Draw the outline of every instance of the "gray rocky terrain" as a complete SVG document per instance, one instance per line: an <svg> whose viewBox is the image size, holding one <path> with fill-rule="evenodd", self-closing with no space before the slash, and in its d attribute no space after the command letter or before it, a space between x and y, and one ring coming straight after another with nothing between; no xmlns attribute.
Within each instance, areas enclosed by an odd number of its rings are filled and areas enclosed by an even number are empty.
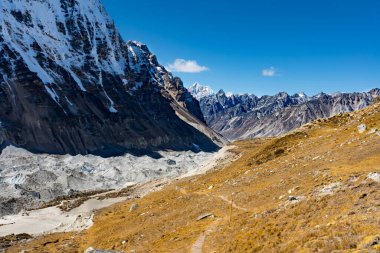
<svg viewBox="0 0 380 253"><path fill-rule="evenodd" d="M200 103L203 114L206 121L209 126L230 140L245 139L256 137L265 137L281 135L317 119L330 117L345 112L349 112L361 109L373 103L375 99L380 96L380 89L374 89L368 92L356 93L343 93L327 94L323 93L313 96L308 96L303 93L291 95L284 92L279 93L273 96L266 96L258 97L254 95L244 94L240 95L236 94L228 95L222 90L217 93L200 97ZM208 89L197 87L197 89L189 89L193 91L203 91ZM194 93L194 97L199 97L199 93Z"/></svg>
<svg viewBox="0 0 380 253"><path fill-rule="evenodd" d="M87 191L121 189L135 183L145 182L159 178L172 178L198 170L208 163L215 153L202 152L196 153L189 151L180 152L172 151L161 151L156 154L161 157L153 157L145 155L140 157L129 154L121 156L107 158L91 155L79 155L75 156L67 155L61 155L33 154L23 149L16 148L11 146L4 149L0 157L0 216L17 213L24 209L36 208L49 201L60 196L68 196Z"/></svg>

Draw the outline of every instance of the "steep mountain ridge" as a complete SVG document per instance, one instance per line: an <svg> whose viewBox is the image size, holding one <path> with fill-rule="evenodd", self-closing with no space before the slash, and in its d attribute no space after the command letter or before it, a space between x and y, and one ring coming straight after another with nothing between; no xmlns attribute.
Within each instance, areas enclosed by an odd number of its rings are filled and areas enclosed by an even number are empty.
<svg viewBox="0 0 380 253"><path fill-rule="evenodd" d="M0 3L0 143L2 147L9 145L25 148L33 152L42 152L62 154L86 154L115 155L129 150L150 149L187 149L197 147L206 150L214 150L218 147L204 134L179 118L175 112L177 107L186 112L195 116L198 124L205 124L198 103L183 86L181 81L160 65L155 57L144 44L137 42L124 43L113 21L99 0L80 1L74 0L49 0L37 1L5 0ZM209 133L213 134L212 130L207 129Z"/></svg>
<svg viewBox="0 0 380 253"><path fill-rule="evenodd" d="M371 104L380 94L380 89L374 89L368 92L358 93L336 93L331 95L323 93L310 97L303 93L291 95L284 92L279 93L273 96L266 96L258 97L254 95L245 94L241 95L234 94L228 96L222 89L214 95L202 97L200 101L201 108L205 119L209 126L230 140L243 139L247 139L255 137L264 137L281 135L319 118L326 118L340 113L353 111L361 109Z"/></svg>

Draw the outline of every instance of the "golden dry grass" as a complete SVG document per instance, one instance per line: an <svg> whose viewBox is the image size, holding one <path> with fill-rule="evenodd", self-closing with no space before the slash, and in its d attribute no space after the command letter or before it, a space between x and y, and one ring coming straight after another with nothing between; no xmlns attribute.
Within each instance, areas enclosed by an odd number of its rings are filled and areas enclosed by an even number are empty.
<svg viewBox="0 0 380 253"><path fill-rule="evenodd" d="M242 154L241 158L222 169L211 171L207 174L175 181L160 191L151 194L141 199L131 200L100 211L96 216L95 225L87 231L78 234L70 233L49 235L12 248L8 252L19 252L22 248L32 252L82 252L90 246L101 249L143 252L191 252L192 246L207 229L202 252L380 252L376 239L380 234L380 183L367 178L370 172L380 172L380 136L375 133L370 133L370 129L380 129L380 108L377 104L359 112L339 115L327 120L319 120L283 137L237 142L235 151ZM338 186L332 190L331 195L321 196L321 190L335 182ZM362 134L358 133L357 126L363 123L368 126L368 131ZM216 216L197 221L197 216L210 212ZM132 212L128 212L133 203L139 204L139 208Z"/></svg>

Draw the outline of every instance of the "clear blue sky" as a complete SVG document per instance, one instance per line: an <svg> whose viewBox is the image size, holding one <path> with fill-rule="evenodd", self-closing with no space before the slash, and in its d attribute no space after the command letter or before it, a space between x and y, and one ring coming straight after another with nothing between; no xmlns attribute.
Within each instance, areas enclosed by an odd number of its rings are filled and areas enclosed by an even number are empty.
<svg viewBox="0 0 380 253"><path fill-rule="evenodd" d="M364 91L374 87L380 87L380 0L236 0L232 1L202 0L163 0L159 1L115 0L102 0L108 11L114 19L122 35L125 40L136 40L146 43L157 56L161 64L168 66L178 59L195 60L199 66L180 66L201 71L205 66L209 69L198 73L173 72L183 79L187 86L195 82L212 86L216 90L221 88L226 91L254 93L258 95L273 94L279 91L295 92L304 91L310 95L320 92L351 91Z"/></svg>

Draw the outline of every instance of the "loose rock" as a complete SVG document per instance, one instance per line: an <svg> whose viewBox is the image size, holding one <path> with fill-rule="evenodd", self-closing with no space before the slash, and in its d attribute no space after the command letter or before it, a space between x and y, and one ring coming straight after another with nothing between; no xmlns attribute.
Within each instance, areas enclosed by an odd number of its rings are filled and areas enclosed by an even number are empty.
<svg viewBox="0 0 380 253"><path fill-rule="evenodd" d="M210 217L215 216L211 213L207 213L200 215L197 219L197 221L199 221Z"/></svg>
<svg viewBox="0 0 380 253"><path fill-rule="evenodd" d="M332 183L323 187L316 192L316 195L320 197L326 196L328 195L332 195L337 191L340 189L341 185L340 181L335 183Z"/></svg>
<svg viewBox="0 0 380 253"><path fill-rule="evenodd" d="M129 212L132 212L139 208L139 205L137 204L132 204L132 205L129 210Z"/></svg>
<svg viewBox="0 0 380 253"><path fill-rule="evenodd" d="M361 135L363 133L367 130L367 126L364 124L362 124L358 126L358 131Z"/></svg>
<svg viewBox="0 0 380 253"><path fill-rule="evenodd" d="M289 196L288 199L288 204L296 204L306 199L306 197L304 196Z"/></svg>

